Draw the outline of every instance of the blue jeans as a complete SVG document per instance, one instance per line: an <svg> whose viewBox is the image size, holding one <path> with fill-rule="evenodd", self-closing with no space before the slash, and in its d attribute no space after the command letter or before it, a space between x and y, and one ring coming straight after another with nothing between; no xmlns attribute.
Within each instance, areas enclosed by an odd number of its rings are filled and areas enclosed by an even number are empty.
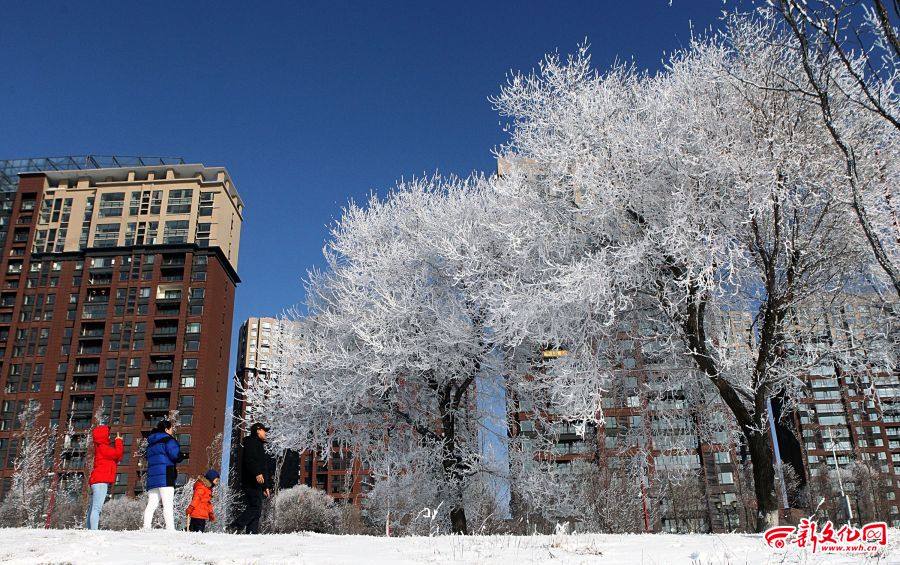
<svg viewBox="0 0 900 565"><path fill-rule="evenodd" d="M91 485L91 494L92 492L90 507L87 518L87 528L94 530L98 529L99 525L101 510L107 494L109 486L107 483L96 483Z"/></svg>

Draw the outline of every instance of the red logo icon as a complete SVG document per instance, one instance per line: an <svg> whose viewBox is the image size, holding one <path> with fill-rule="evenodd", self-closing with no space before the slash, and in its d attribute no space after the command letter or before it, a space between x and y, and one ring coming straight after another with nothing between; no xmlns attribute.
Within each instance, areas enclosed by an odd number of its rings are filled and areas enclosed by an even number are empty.
<svg viewBox="0 0 900 565"><path fill-rule="evenodd" d="M835 553L840 552L875 552L879 547L887 545L887 524L883 522L877 522L866 524L861 528L845 525L836 529L831 521L827 521L823 526L804 518L797 527L789 526L782 526L771 528L764 533L764 540L768 546L777 549L784 549L789 543L800 548L809 548L812 553L821 552Z"/></svg>

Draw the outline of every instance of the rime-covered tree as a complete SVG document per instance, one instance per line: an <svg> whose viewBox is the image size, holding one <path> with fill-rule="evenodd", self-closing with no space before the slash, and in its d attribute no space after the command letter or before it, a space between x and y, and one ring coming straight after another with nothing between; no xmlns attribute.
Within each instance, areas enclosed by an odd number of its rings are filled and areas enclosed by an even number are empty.
<svg viewBox="0 0 900 565"><path fill-rule="evenodd" d="M270 439L277 447L331 454L334 445L347 450L366 464L375 482L374 495L391 490L390 483L412 476L421 482L417 513L424 507L441 510L440 522L458 534L467 532L465 491L468 481L479 469L478 408L475 396L476 379L484 375L492 345L485 319L485 309L473 290L475 283L465 263L478 260L476 251L481 242L476 230L487 207L477 178L470 181L434 178L402 183L386 199L372 198L365 207L350 205L334 227L325 251L328 270L312 274L308 290L308 317L281 323L271 374L261 376L244 392L250 408L275 424Z"/></svg>
<svg viewBox="0 0 900 565"><path fill-rule="evenodd" d="M8 527L36 527L43 524L45 507L48 500L49 473L51 469L52 451L57 428L38 425L41 412L39 403L31 400L17 418L20 430L15 436L18 443L18 453L14 462L10 488L0 506L0 523Z"/></svg>
<svg viewBox="0 0 900 565"><path fill-rule="evenodd" d="M775 476L768 436L768 402L773 396L795 397L802 360L786 355L785 333L790 314L812 295L826 295L859 283L871 257L856 224L845 168L814 100L793 93L791 81L804 75L798 52L780 48L789 38L770 21L735 16L722 36L695 42L669 58L666 70L652 77L621 67L604 74L594 71L584 50L567 61L549 55L536 75L514 75L494 101L502 114L510 118L511 143L500 154L506 170L492 183L506 209L489 239L500 245L499 264L515 267L516 277L506 277L486 290L492 312L487 321L508 348L532 352L537 344L565 344L571 353L544 384L556 406L568 409L571 417L596 418L599 394L613 375L600 346L615 335L634 310L650 308L646 318L658 327L657 341L691 362L723 400L737 424L753 464L758 530L776 522ZM891 155L856 172L872 182L885 173L879 164L896 167L898 146L882 127L857 126L858 145ZM732 324L731 312L752 311L749 327Z"/></svg>
<svg viewBox="0 0 900 565"><path fill-rule="evenodd" d="M599 423L602 397L623 374L618 348L634 337L682 363L667 390L683 389L699 398L713 390L732 417L751 458L757 530L774 524L778 507L769 437L769 400L777 396L790 405L803 384L795 377L822 359L802 353L804 325L794 323L809 306L870 284L884 289L884 263L873 252L871 233L859 229L858 194L895 189L900 156L895 131L871 112L841 112L841 136L858 154L849 183L846 153L835 138L806 72L802 49L784 49L797 41L769 15L731 17L723 35L696 41L668 58L665 70L652 76L619 66L604 74L593 70L585 49L566 61L550 55L535 75L514 75L493 102L509 123L510 143L499 150L500 174L489 181L422 180L403 184L385 199L373 198L365 207L350 205L335 226L325 250L327 270L311 275L306 316L281 323L273 369L243 390L250 409L275 423L271 442L278 447L331 453L340 448L363 460L376 484L371 496L384 502L411 480L417 485L412 505L440 511L454 532L466 532L466 487L481 467L476 426L482 416L474 397L476 383L502 371L485 371L492 359L502 358L505 389L518 401L531 403L533 416L547 431L539 440L553 442L555 425L574 426L582 432ZM874 207L867 212L886 247L891 207ZM566 496L532 496L535 505L559 502L554 512L565 511ZM565 349L566 355L544 364L542 351ZM536 453L520 450L523 470ZM385 507L386 522L398 510Z"/></svg>

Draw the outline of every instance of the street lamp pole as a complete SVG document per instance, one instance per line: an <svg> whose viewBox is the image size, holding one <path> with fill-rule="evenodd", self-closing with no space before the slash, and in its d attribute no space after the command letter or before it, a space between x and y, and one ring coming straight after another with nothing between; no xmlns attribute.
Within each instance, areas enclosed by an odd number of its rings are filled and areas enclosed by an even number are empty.
<svg viewBox="0 0 900 565"><path fill-rule="evenodd" d="M55 497L58 478L58 473L52 471L47 474L51 477L50 489L50 493L45 523L45 529L50 529Z"/></svg>
<svg viewBox="0 0 900 565"><path fill-rule="evenodd" d="M643 516L645 529L645 533L649 533L649 517L648 510L646 493L643 474L642 472L641 481L641 490L643 509Z"/></svg>
<svg viewBox="0 0 900 565"><path fill-rule="evenodd" d="M831 428L828 428L829 437L831 445L830 446L832 452L835 470L837 477L841 494L841 503L846 515L848 524L852 521L853 515L849 499L844 490L840 470L838 466L836 451L836 446Z"/></svg>

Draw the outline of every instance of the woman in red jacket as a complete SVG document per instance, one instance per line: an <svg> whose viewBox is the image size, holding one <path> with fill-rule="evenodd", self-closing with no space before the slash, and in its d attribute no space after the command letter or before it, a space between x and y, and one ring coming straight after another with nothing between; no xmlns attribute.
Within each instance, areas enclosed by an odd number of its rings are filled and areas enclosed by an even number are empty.
<svg viewBox="0 0 900 565"><path fill-rule="evenodd" d="M87 521L87 529L98 529L101 510L108 492L109 485L115 483L116 477L117 463L122 459L124 452L123 441L120 434L116 433L115 446L110 447L109 430L108 426L99 426L93 430L94 452L93 470L90 476L91 495L91 503Z"/></svg>

